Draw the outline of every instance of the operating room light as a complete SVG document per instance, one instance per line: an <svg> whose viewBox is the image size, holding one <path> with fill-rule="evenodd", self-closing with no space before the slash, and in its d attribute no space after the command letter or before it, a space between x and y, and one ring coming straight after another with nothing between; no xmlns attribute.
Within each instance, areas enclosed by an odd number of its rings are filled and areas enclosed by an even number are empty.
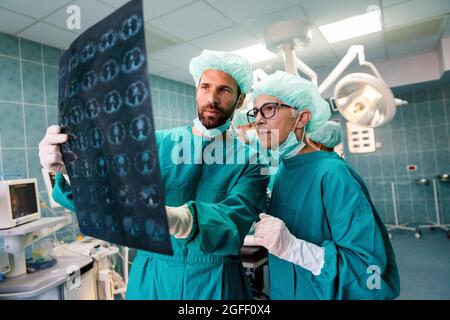
<svg viewBox="0 0 450 320"><path fill-rule="evenodd" d="M360 15L355 16L325 25L319 27L319 29L329 43L333 43L353 38L372 33L382 31L381 18L381 14L379 10L375 10L370 12Z"/></svg>
<svg viewBox="0 0 450 320"><path fill-rule="evenodd" d="M240 49L233 51L233 53L237 54L247 59L251 64L256 63L267 60L277 57L277 55L268 50L267 50L265 46L261 44L257 44L251 46Z"/></svg>

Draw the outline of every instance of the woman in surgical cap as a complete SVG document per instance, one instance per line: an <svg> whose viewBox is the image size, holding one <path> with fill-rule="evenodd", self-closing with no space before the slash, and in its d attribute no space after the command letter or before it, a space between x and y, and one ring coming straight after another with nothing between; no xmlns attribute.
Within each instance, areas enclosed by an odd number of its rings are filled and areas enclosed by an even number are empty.
<svg viewBox="0 0 450 320"><path fill-rule="evenodd" d="M313 135L331 117L328 103L320 95L315 85L299 77L283 72L276 72L257 84L253 93L253 108L248 114L250 122L255 123L262 146L273 149L279 155L281 163L274 182L271 201L268 211L260 214L260 220L255 226L254 237L247 236L246 243L251 242L266 247L269 252L270 292L271 299L393 299L399 295L399 277L394 254L385 228L372 202L365 184L357 173L334 152L324 152L310 145L305 137Z"/></svg>

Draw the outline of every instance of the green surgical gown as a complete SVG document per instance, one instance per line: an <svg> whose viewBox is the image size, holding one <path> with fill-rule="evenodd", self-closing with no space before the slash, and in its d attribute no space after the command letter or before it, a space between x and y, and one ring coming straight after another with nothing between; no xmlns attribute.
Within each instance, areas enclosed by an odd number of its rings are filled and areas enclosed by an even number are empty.
<svg viewBox="0 0 450 320"><path fill-rule="evenodd" d="M167 206L179 206L187 204L193 215L193 229L187 239L171 239L174 255L170 256L139 250L133 262L126 295L127 299L252 299L252 294L240 257L240 250L245 236L262 209L269 176L261 175L261 165L254 161L255 151L227 134L226 139L206 141L192 133L192 126L155 132L156 136L161 173ZM70 209L74 209L70 188L60 176L53 194L56 201ZM217 163L198 163L201 152L195 152L194 143L208 154L216 157ZM172 152L182 145L181 141L187 141L191 149L185 148L179 152L185 163L179 164L172 162ZM244 161L231 164L239 159Z"/></svg>
<svg viewBox="0 0 450 320"><path fill-rule="evenodd" d="M290 232L296 237L325 248L324 264L320 274L316 276L304 268L269 254L270 294L272 299L392 299L398 296L400 288L399 277L394 254L386 229L374 207L365 184L357 173L342 159L334 152L330 153L319 151L296 156L283 161L274 184L269 213L284 221Z"/></svg>

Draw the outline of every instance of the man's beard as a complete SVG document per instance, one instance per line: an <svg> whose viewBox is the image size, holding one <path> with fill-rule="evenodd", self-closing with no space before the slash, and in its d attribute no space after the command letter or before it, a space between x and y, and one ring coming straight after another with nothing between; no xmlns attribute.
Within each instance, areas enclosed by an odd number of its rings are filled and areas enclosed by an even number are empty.
<svg viewBox="0 0 450 320"><path fill-rule="evenodd" d="M230 110L228 112L225 110L216 106L214 106L210 104L207 105L199 108L198 115L198 116L202 124L208 129L216 128L223 125L224 124L230 119L233 113L235 108L234 107ZM217 112L217 114L213 116L206 115L206 110L212 110L216 112Z"/></svg>

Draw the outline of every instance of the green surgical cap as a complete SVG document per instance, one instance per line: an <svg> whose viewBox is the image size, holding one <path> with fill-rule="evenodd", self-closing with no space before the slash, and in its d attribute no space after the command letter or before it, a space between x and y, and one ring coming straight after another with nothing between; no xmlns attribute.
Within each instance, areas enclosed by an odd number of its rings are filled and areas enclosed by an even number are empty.
<svg viewBox="0 0 450 320"><path fill-rule="evenodd" d="M277 71L257 83L252 94L252 101L258 97L263 95L272 96L297 109L298 110L308 110L311 114L311 119L306 127L306 132L312 132L316 130L320 127L330 118L331 114L330 108L328 104L321 96L316 85L311 82L300 77L283 71Z"/></svg>
<svg viewBox="0 0 450 320"><path fill-rule="evenodd" d="M321 143L323 145L329 148L333 148L341 143L343 134L339 123L334 121L328 121L315 131L309 134L309 138L315 142Z"/></svg>
<svg viewBox="0 0 450 320"><path fill-rule="evenodd" d="M191 60L189 67L190 72L197 86L199 85L200 79L204 71L209 70L217 70L225 72L233 78L237 83L242 93L248 93L252 87L253 81L252 65L244 58L242 56L227 52L219 51L204 50L201 54Z"/></svg>
<svg viewBox="0 0 450 320"><path fill-rule="evenodd" d="M248 122L247 115L248 109L237 109L233 117L233 128L237 128L240 126L249 125L250 123Z"/></svg>

